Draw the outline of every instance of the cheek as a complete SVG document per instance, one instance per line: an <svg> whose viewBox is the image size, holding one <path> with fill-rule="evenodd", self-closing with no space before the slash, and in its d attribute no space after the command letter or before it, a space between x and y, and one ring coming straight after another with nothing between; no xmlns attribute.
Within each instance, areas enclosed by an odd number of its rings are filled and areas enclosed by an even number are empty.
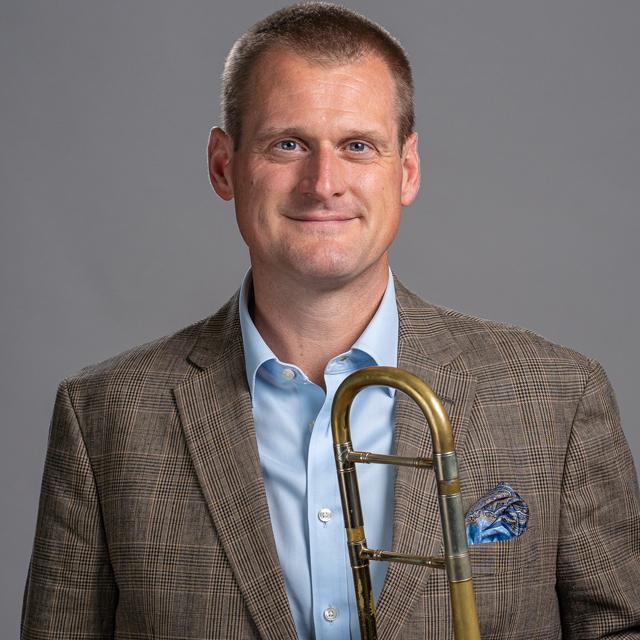
<svg viewBox="0 0 640 640"><path fill-rule="evenodd" d="M246 239L250 237L253 238L253 244L259 243L274 233L278 223L278 214L283 198L268 178L259 178L254 177L236 197L236 211L238 226L242 236Z"/></svg>
<svg viewBox="0 0 640 640"><path fill-rule="evenodd" d="M254 206L258 206L262 209L267 209L276 205L281 201L296 190L297 180L297 174L292 168L280 166L269 166L268 169L253 172L250 177L247 183L247 199L252 202Z"/></svg>
<svg viewBox="0 0 640 640"><path fill-rule="evenodd" d="M401 191L402 175L401 168L378 167L378 170L373 169L369 166L363 171L359 171L352 179L352 184L356 186L362 193L374 198L398 198Z"/></svg>
<svg viewBox="0 0 640 640"><path fill-rule="evenodd" d="M260 175L259 179L260 187L266 193L265 198L270 197L274 199L296 192L302 178L301 173L301 166L296 163L279 165L270 165L267 170L263 171Z"/></svg>

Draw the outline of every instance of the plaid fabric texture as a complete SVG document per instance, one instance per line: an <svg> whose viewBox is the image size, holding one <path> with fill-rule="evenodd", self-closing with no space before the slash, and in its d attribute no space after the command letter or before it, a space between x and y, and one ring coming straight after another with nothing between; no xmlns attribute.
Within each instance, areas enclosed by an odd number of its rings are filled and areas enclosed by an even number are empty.
<svg viewBox="0 0 640 640"><path fill-rule="evenodd" d="M236 296L215 315L178 332L84 369L60 383L52 418L34 546L25 592L21 630L23 640L92 640L296 638L274 542L260 467L245 375ZM620 426L613 394L602 367L578 353L550 343L529 331L473 318L425 303L396 282L400 321L399 365L426 380L442 398L453 422L466 510L503 480L511 484L530 506L528 528L520 538L505 542L470 547L482 639L640 638L640 499L632 459ZM447 583L443 572L391 563L377 607L380 640L452 639ZM397 471L393 548L412 553L439 554L441 539L434 475L428 472L402 467ZM395 439L399 455L430 456L432 444L418 406L398 393Z"/></svg>

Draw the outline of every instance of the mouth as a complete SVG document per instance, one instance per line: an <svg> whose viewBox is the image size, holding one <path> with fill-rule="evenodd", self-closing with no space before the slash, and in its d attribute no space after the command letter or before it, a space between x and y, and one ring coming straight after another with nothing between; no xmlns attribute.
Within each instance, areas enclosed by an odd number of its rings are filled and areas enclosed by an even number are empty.
<svg viewBox="0 0 640 640"><path fill-rule="evenodd" d="M355 215L357 214L340 212L325 211L323 212L312 212L302 215L291 215L285 214L287 218L296 222L309 223L332 223L347 222L355 219L360 216Z"/></svg>
<svg viewBox="0 0 640 640"><path fill-rule="evenodd" d="M351 218L297 218L291 219L295 222L311 226L337 226L345 224L352 221L357 219L353 217Z"/></svg>

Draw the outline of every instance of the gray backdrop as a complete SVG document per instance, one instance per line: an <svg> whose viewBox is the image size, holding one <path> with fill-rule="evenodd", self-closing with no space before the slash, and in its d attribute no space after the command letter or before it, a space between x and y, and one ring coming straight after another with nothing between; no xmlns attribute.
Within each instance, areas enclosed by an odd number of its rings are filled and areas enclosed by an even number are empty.
<svg viewBox="0 0 640 640"><path fill-rule="evenodd" d="M5 417L0 455L1 570L0 637L16 637L23 586L33 535L47 434L57 382L81 367L180 328L214 312L236 289L249 261L235 226L232 206L216 198L208 184L205 157L208 129L218 122L218 81L225 55L235 38L253 22L281 6L281 2L132 0L128 2L5 0L0 9L2 230L0 236L2 315L2 404ZM346 3L387 26L406 46L415 66L417 116L425 178L417 203L406 211L391 265L410 287L431 301L479 316L525 326L601 361L615 386L625 426L636 460L640 460L640 438L637 431L638 298L640 169L640 3L635 0L394 0L353 0Z"/></svg>

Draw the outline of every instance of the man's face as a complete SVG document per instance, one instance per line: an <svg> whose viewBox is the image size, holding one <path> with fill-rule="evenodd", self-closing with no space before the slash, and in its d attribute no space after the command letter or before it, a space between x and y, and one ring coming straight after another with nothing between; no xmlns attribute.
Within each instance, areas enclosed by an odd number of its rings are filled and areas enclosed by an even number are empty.
<svg viewBox="0 0 640 640"><path fill-rule="evenodd" d="M277 49L266 53L254 68L250 98L242 122L240 148L233 151L228 137L224 142L228 156L224 173L229 182L227 191L215 188L222 197L234 198L237 220L241 234L248 246L254 271L298 280L308 285L315 283L330 286L348 281L371 269L386 270L388 248L397 233L402 208L413 201L419 185L419 166L415 134L408 138L403 149L399 149L394 84L387 66L378 56L365 56L356 63L337 66L315 66L302 57ZM221 147L212 139L209 156Z"/></svg>

